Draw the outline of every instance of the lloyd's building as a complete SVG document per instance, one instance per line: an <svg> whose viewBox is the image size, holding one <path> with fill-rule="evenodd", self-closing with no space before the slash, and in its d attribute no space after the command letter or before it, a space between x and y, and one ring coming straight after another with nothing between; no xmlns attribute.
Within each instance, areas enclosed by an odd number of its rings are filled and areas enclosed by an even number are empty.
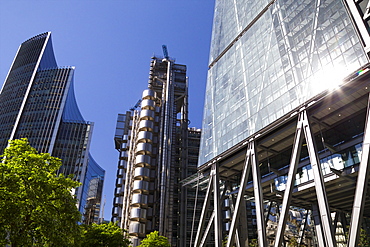
<svg viewBox="0 0 370 247"><path fill-rule="evenodd" d="M198 174L188 181L194 185L205 185L206 195L198 228L193 242L194 246L206 246L210 238L214 238L213 246L221 246L221 242L227 239L227 246L246 246L257 238L258 246L272 246L279 247L285 244L297 242L306 246L358 246L359 235L369 231L370 203L368 195L370 125L369 116L370 69L369 56L370 47L369 24L370 16L369 1L342 0L216 0L212 39L198 170Z"/></svg>

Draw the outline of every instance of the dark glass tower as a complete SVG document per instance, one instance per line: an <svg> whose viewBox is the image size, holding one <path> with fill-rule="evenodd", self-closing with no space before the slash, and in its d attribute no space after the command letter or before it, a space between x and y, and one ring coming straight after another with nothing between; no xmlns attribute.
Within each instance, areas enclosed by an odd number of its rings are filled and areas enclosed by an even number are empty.
<svg viewBox="0 0 370 247"><path fill-rule="evenodd" d="M92 132L93 124L84 120L78 108L75 98L73 87L74 67L58 67L54 55L51 38L51 33L47 32L34 37L21 44L4 83L0 93L0 153L5 149L10 139L27 138L32 146L40 152L46 152L62 159L63 165L58 172L66 175L73 174L77 181L89 184L85 177L89 172L90 164L95 163L89 156L89 149ZM82 190L84 185L76 189L76 195L79 200L79 209L83 214L86 197Z"/></svg>

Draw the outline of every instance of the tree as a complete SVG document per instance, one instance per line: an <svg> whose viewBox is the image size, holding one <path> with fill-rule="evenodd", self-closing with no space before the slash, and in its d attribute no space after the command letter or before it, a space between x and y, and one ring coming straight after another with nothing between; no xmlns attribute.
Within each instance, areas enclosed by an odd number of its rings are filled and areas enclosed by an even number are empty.
<svg viewBox="0 0 370 247"><path fill-rule="evenodd" d="M289 247L294 247L298 246L298 242L296 238L293 236L289 239L288 246Z"/></svg>
<svg viewBox="0 0 370 247"><path fill-rule="evenodd" d="M370 246L370 238L366 231L367 230L365 230L362 228L361 227L359 241L359 246L362 246L360 247L365 246L363 247L367 246Z"/></svg>
<svg viewBox="0 0 370 247"><path fill-rule="evenodd" d="M17 139L9 142L9 146L4 151L0 165L0 245L9 244L13 246L76 246L81 235L78 223L81 217L76 205L77 201L71 193L72 189L78 187L79 183L61 175L57 176L56 172L62 164L60 159L53 157L49 154L45 153L39 153L29 145L27 139Z"/></svg>
<svg viewBox="0 0 370 247"><path fill-rule="evenodd" d="M139 246L140 247L170 247L170 245L167 238L163 236L159 236L159 234L157 230L146 235L146 238L144 238Z"/></svg>
<svg viewBox="0 0 370 247"><path fill-rule="evenodd" d="M257 247L258 245L258 240L256 239L251 239L249 242L249 247Z"/></svg>
<svg viewBox="0 0 370 247"><path fill-rule="evenodd" d="M129 246L130 242L126 236L126 232L113 223L111 222L107 224L97 224L93 223L92 225L83 225L82 242L82 246L107 247L105 246L114 247L125 247Z"/></svg>

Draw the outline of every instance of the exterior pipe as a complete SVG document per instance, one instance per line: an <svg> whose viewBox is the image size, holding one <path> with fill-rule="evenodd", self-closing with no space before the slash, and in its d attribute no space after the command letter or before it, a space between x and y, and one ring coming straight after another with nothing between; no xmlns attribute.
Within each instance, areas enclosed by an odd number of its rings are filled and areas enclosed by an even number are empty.
<svg viewBox="0 0 370 247"><path fill-rule="evenodd" d="M167 60L168 65L167 66L167 80L165 86L165 100L164 105L165 111L163 125L163 147L162 149L163 153L162 158L161 175L160 194L161 192L160 199L160 204L159 227L159 232L164 235L165 229L165 219L164 214L165 214L168 191L167 180L167 176L170 172L170 168L169 157L171 153L172 125L173 125L171 112L173 105L173 97L172 93L173 89L172 80L172 62L169 60Z"/></svg>
<svg viewBox="0 0 370 247"><path fill-rule="evenodd" d="M128 151L125 151L129 153L129 159L127 162L126 175L125 183L124 185L124 189L123 202L127 202L130 193L130 189L132 181L132 175L131 177L132 171L132 166L130 162L130 160L133 160L133 155L134 149L133 145L130 145ZM129 223L128 218L129 207L130 206L125 203L123 203L122 211L121 228L123 229L127 229L129 228L128 221ZM138 113L136 110L133 115L134 122L133 123L137 122L134 120L138 117Z"/></svg>

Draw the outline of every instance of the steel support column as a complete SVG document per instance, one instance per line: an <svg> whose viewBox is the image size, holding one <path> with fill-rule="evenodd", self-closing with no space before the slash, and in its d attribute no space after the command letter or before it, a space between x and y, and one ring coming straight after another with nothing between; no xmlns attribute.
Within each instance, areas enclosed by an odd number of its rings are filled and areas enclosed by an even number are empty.
<svg viewBox="0 0 370 247"><path fill-rule="evenodd" d="M198 230L194 244L194 246L200 247L204 245L209 233L210 228L212 224L214 224L215 236L215 247L221 247L222 243L222 222L221 215L220 198L220 194L218 168L218 164L214 163L211 169L209 182L205 199L202 210L201 217L199 223ZM214 206L211 218L202 237L201 238L202 232L206 218L206 214L210 204L211 198L212 188L213 190L213 194Z"/></svg>
<svg viewBox="0 0 370 247"><path fill-rule="evenodd" d="M242 209L239 213L238 222L238 226L239 226L236 233L236 239L238 239L236 242L237 246L248 246L248 232L247 219L246 202L245 200L241 200L241 205L240 205L243 210Z"/></svg>
<svg viewBox="0 0 370 247"><path fill-rule="evenodd" d="M335 214L333 224L333 229L335 233L337 228L339 217L339 212L335 212Z"/></svg>
<svg viewBox="0 0 370 247"><path fill-rule="evenodd" d="M345 214L346 213L340 212L340 222L341 222L344 235L344 236L348 236L347 233L348 233L347 226L348 225L347 222ZM347 239L348 241L348 237L346 237Z"/></svg>
<svg viewBox="0 0 370 247"><path fill-rule="evenodd" d="M250 161L251 143L249 143L248 148L246 154L245 161L242 173L240 187L239 185L239 190L237 196L234 212L232 218L229 234L227 243L227 247L231 247L234 243L234 239L237 228L236 226L239 214L239 212L241 205L241 200L244 200L244 188L246 187L250 169ZM239 237L238 240L239 242Z"/></svg>
<svg viewBox="0 0 370 247"><path fill-rule="evenodd" d="M302 245L303 239L307 225L309 210L306 210L305 216L300 226L299 236L298 241L298 246Z"/></svg>
<svg viewBox="0 0 370 247"><path fill-rule="evenodd" d="M213 179L213 187L214 195L213 199L214 203L214 220L215 240L215 247L221 247L222 245L222 220L221 216L220 195L219 177L218 168L218 163L214 163L212 166L211 176L213 176L212 181Z"/></svg>
<svg viewBox="0 0 370 247"><path fill-rule="evenodd" d="M315 186L319 209L320 220L326 243L328 247L335 247L335 239L331 223L330 212L327 199L322 172L317 153L306 110L303 110L299 115L293 148L288 175L286 187L284 194L280 219L279 220L276 238L275 247L279 247L282 245L286 223L289 212L290 203L292 196L292 192L294 187L295 177L297 171L303 139L303 133L304 133L307 145L308 152L314 176ZM318 233L318 238L322 238L319 235Z"/></svg>
<svg viewBox="0 0 370 247"><path fill-rule="evenodd" d="M326 245L324 239L323 231L322 226L322 225L319 212L317 203L314 203L312 206L312 212L314 221L316 237L318 244L319 247L325 247Z"/></svg>
<svg viewBox="0 0 370 247"><path fill-rule="evenodd" d="M212 176L210 176L209 182L206 194L204 201L202 210L199 223L197 232L194 244L196 247L200 245L201 237L202 232L206 218L207 209L208 209L210 202L210 197L212 186Z"/></svg>
<svg viewBox="0 0 370 247"><path fill-rule="evenodd" d="M281 213L280 218L278 222L278 226L275 243L274 247L280 247L283 242L286 223L289 213L290 202L292 197L292 193L294 186L295 178L299 161L301 150L303 139L303 121L304 117L302 113L299 116L299 117L295 134L295 140L294 138L293 148L287 180L286 187L284 194Z"/></svg>
<svg viewBox="0 0 370 247"><path fill-rule="evenodd" d="M197 185L195 199L193 214L192 224L191 233L190 242L190 246L192 246L193 240L194 227L196 212L197 204L198 200L199 184L199 172L198 174Z"/></svg>
<svg viewBox="0 0 370 247"><path fill-rule="evenodd" d="M199 247L203 247L206 242L206 241L208 237L209 232L213 223L214 223L215 213L215 211L213 211L207 226L204 234L199 245Z"/></svg>
<svg viewBox="0 0 370 247"><path fill-rule="evenodd" d="M248 245L248 238L247 219L246 212L245 210L241 210L239 213L238 221L237 225L238 223L239 228L236 229L235 234L235 243L237 247L246 246ZM234 204L235 205L234 201L235 201L233 197L231 196L230 200L231 202L230 208L232 213L233 214L235 210ZM245 200L241 200L241 208L245 208ZM240 244L242 243L246 243L244 245ZM239 232L242 232L242 234L239 234ZM229 232L230 234L230 229ZM229 235L228 238L230 237Z"/></svg>
<svg viewBox="0 0 370 247"><path fill-rule="evenodd" d="M307 112L303 111L302 113L303 117L303 127L305 135L306 142L311 165L314 177L315 185L316 192L320 215L321 221L326 242L328 247L332 247L336 246L335 242L335 238L331 222L331 217L327 198L325 189L323 176L321 167L313 137L308 119Z"/></svg>
<svg viewBox="0 0 370 247"><path fill-rule="evenodd" d="M265 220L265 225L267 225L269 219L269 215L270 215L273 202L271 201L270 200L268 207L268 209L266 213Z"/></svg>
<svg viewBox="0 0 370 247"><path fill-rule="evenodd" d="M256 208L257 232L258 234L258 242L260 247L267 247L266 234L266 226L264 220L264 211L263 198L261 182L261 176L259 167L257 157L255 150L255 143L253 140L250 144L250 156L252 171L253 183L254 193Z"/></svg>
<svg viewBox="0 0 370 247"><path fill-rule="evenodd" d="M356 188L353 207L352 212L349 235L348 240L348 247L354 247L358 245L359 238L365 202L367 189L368 185L368 179L370 167L370 157L369 159L370 151L370 123L369 119L370 113L370 93L369 95L366 118L366 122L365 126L363 143L362 148L362 155L358 173Z"/></svg>

